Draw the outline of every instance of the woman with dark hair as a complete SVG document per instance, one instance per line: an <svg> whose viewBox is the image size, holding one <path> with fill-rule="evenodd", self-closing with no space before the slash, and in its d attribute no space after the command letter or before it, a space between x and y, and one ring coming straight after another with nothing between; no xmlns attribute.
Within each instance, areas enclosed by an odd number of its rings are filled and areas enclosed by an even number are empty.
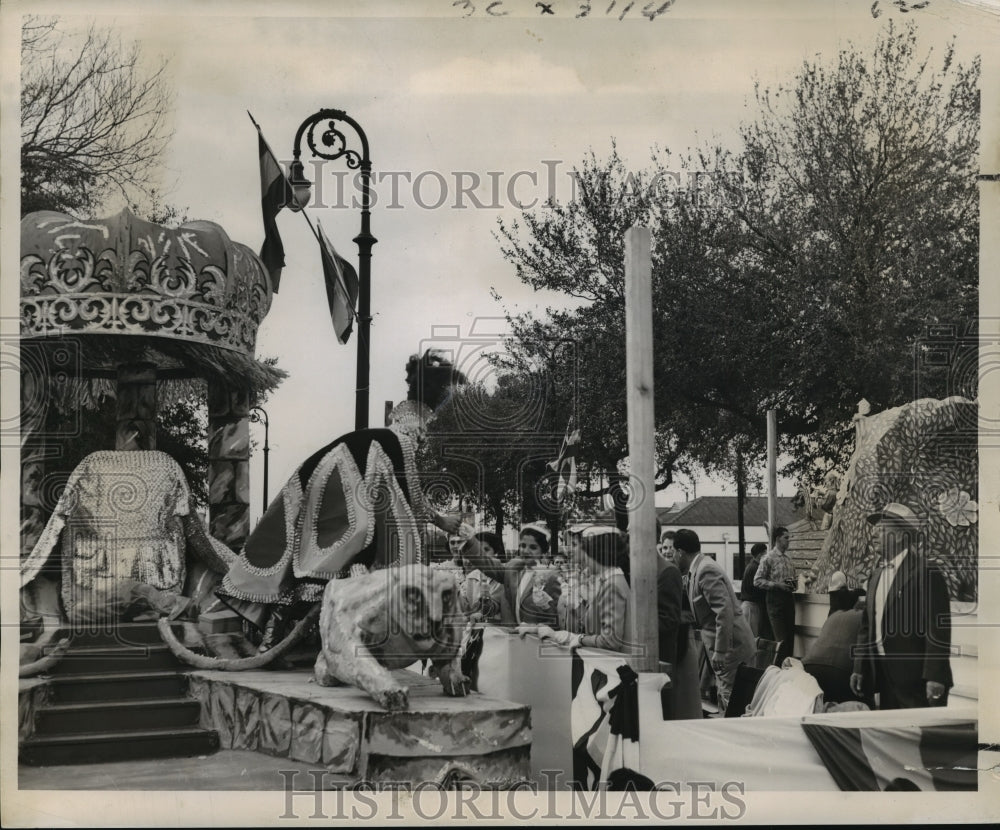
<svg viewBox="0 0 1000 830"><path fill-rule="evenodd" d="M771 628L766 609L766 591L755 586L754 582L762 557L767 551L767 545L759 541L750 548L750 557L742 576L740 595L743 611L755 637L760 637L766 639L772 639Z"/></svg>
<svg viewBox="0 0 1000 830"><path fill-rule="evenodd" d="M462 673L469 678L470 688L474 691L478 691L479 668L478 664L484 648L484 624L494 624L500 622L503 603L504 585L486 574L460 552L460 557L465 572L460 593L460 605L468 620L467 641L461 661ZM502 539L496 534L481 531L474 537L483 552L501 563L506 556Z"/></svg>
<svg viewBox="0 0 1000 830"><path fill-rule="evenodd" d="M614 531L583 538L581 565L585 563L593 575L593 595L583 619L583 633L580 638L579 645L626 652L630 632L631 604L630 587L620 564L627 559L627 549L620 534Z"/></svg>
<svg viewBox="0 0 1000 830"><path fill-rule="evenodd" d="M479 541L480 548L485 555L495 557L502 562L507 560L507 556L504 544L501 536L491 532L482 531L475 534L475 538Z"/></svg>
<svg viewBox="0 0 1000 830"><path fill-rule="evenodd" d="M503 585L485 573L478 567L463 556L462 561L465 572L461 600L463 610L473 623L486 622L495 623L500 621L501 616ZM486 556L493 557L502 562L505 558L504 546L500 536L487 532L481 532L474 535L481 549Z"/></svg>
<svg viewBox="0 0 1000 830"><path fill-rule="evenodd" d="M518 555L504 563L497 555L488 553L470 527L464 526L462 531L468 540L462 553L470 568L479 569L488 577L505 586L501 599L501 622L506 625L515 625L523 623L557 625L557 610L561 589L557 572L552 568L539 567L539 562L549 549L548 536L539 527L527 526L521 530Z"/></svg>
<svg viewBox="0 0 1000 830"><path fill-rule="evenodd" d="M539 625L534 630L529 626L520 627L519 634L536 633L540 638L571 647L586 646L618 651L628 651L631 611L630 590L620 565L624 544L621 535L617 530L584 537L578 552L573 552L579 566L588 568L593 577L592 597L581 613L583 632L556 631L547 625Z"/></svg>
<svg viewBox="0 0 1000 830"><path fill-rule="evenodd" d="M562 590L557 571L550 565L548 533L538 527L529 525L522 528L519 540L518 558L509 562L519 573L514 596L514 614L516 623L558 625L558 603Z"/></svg>
<svg viewBox="0 0 1000 830"><path fill-rule="evenodd" d="M522 528L519 540L519 555L523 558L537 560L544 558L549 553L549 540L547 534L537 527L528 525Z"/></svg>

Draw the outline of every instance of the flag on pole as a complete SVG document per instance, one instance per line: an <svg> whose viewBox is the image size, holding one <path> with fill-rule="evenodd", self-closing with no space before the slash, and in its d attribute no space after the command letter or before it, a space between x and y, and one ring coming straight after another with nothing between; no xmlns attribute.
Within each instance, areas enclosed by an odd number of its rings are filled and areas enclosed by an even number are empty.
<svg viewBox="0 0 1000 830"><path fill-rule="evenodd" d="M546 466L559 476L557 487L557 497L560 502L572 496L575 492L577 484L576 454L581 435L579 429L572 429L572 419L567 428L557 459Z"/></svg>
<svg viewBox="0 0 1000 830"><path fill-rule="evenodd" d="M276 217L282 208L293 203L292 188L258 126L261 181L261 199L265 239L259 254L271 277L273 291L278 292L281 273L285 263L284 250L276 223Z"/></svg>
<svg viewBox="0 0 1000 830"><path fill-rule="evenodd" d="M342 344L346 343L351 333L356 313L355 309L359 290L358 274L352 265L338 254L326 235L321 224L317 223L329 310L338 341Z"/></svg>

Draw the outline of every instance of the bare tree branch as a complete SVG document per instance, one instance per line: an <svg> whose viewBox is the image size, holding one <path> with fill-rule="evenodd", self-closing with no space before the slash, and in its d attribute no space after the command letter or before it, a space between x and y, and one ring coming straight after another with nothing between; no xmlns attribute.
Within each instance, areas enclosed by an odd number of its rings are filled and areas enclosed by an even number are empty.
<svg viewBox="0 0 1000 830"><path fill-rule="evenodd" d="M93 25L84 32L63 30L56 18L26 17L22 26L21 153L22 214L47 208L81 215L99 211L114 194L132 204L154 197L161 171L161 157L172 134L168 118L172 104L166 60L149 63L137 43L125 44L111 32Z"/></svg>

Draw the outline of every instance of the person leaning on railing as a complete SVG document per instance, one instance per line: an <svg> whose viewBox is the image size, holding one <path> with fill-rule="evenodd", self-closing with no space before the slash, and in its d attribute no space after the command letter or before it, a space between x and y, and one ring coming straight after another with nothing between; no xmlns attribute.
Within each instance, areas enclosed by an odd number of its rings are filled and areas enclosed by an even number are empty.
<svg viewBox="0 0 1000 830"><path fill-rule="evenodd" d="M588 568L592 576L592 596L580 610L579 616L582 623L582 631L576 632L554 629L546 625L532 626L524 625L517 627L520 635L534 633L542 639L570 647L584 646L624 652L628 650L628 634L630 630L631 602L630 590L624 574L618 563L624 548L622 536L616 529L608 532L584 538L580 547L571 554L578 566Z"/></svg>
<svg viewBox="0 0 1000 830"><path fill-rule="evenodd" d="M583 536L580 530L569 529L566 534L564 548L569 553L565 557L567 561L560 574L562 590L557 607L557 628L573 632L581 632L583 628L582 618L588 607L592 591L591 576L587 567L580 566Z"/></svg>
<svg viewBox="0 0 1000 830"><path fill-rule="evenodd" d="M470 526L463 524L458 531L466 541L461 553L469 571L477 569L504 587L500 595L500 622L508 627L523 623L546 623L556 624L558 603L561 590L555 568L538 568L539 553L547 551L547 540L538 529L529 527L521 530L519 555L504 561L489 551Z"/></svg>

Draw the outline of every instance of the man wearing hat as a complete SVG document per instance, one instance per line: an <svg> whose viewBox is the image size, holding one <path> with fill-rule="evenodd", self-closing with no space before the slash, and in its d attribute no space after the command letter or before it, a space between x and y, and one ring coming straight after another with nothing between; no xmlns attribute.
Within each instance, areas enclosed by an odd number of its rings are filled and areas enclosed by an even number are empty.
<svg viewBox="0 0 1000 830"><path fill-rule="evenodd" d="M854 670L850 681L852 691L859 697L874 693L880 694L879 709L892 709L947 705L948 689L953 685L950 664L950 606L947 585L940 571L928 563L919 548L920 520L911 508L901 503L891 503L868 517L869 523L880 526L882 563L873 572L869 581L866 606L855 649Z"/></svg>

